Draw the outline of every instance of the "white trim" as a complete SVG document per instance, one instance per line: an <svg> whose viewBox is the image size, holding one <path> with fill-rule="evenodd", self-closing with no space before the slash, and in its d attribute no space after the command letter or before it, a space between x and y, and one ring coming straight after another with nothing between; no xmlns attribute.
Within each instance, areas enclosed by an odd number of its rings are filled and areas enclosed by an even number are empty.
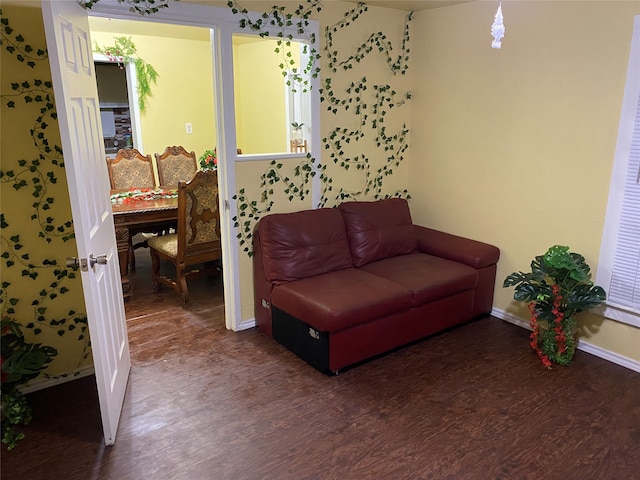
<svg viewBox="0 0 640 480"><path fill-rule="evenodd" d="M608 302L602 310L601 315L609 319L634 326L640 328L640 315L636 312L629 310L629 308L617 305Z"/></svg>
<svg viewBox="0 0 640 480"><path fill-rule="evenodd" d="M634 371L640 373L640 361L635 360L618 354L586 342L583 339L578 341L577 349L596 356L603 359L624 367ZM501 309L493 308L491 312L491 315L502 320L531 331L531 329L528 322L517 317Z"/></svg>
<svg viewBox="0 0 640 480"><path fill-rule="evenodd" d="M237 325L235 331L239 331L246 330L256 327L256 323L255 318L251 318L242 322Z"/></svg>
<svg viewBox="0 0 640 480"><path fill-rule="evenodd" d="M66 383L70 381L86 377L95 374L94 366L90 365L76 370L62 376L45 378L46 377L37 377L19 388L21 393L25 394Z"/></svg>
<svg viewBox="0 0 640 480"><path fill-rule="evenodd" d="M298 159L301 157L306 157L308 153L269 153L265 154L243 154L237 157L236 162L240 163L244 162L259 161L263 162L273 160L293 160Z"/></svg>
<svg viewBox="0 0 640 480"><path fill-rule="evenodd" d="M133 146L140 152L144 152L141 122L141 115L138 88L138 82L136 69L134 63L129 63L125 66L127 85L127 90L129 103L131 124L132 126Z"/></svg>

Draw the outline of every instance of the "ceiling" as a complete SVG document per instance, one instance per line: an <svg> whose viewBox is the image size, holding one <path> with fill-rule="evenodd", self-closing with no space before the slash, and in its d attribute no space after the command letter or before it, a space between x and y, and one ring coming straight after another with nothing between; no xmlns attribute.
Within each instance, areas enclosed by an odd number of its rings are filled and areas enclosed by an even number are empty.
<svg viewBox="0 0 640 480"><path fill-rule="evenodd" d="M475 0L362 0L366 4L372 6L384 7L410 11L411 10L416 11L437 8L463 3L467 3ZM357 3L361 0L344 0L353 3Z"/></svg>
<svg viewBox="0 0 640 480"><path fill-rule="evenodd" d="M410 10L417 11L449 6L462 3L467 3L475 0L344 0L351 3L358 3L362 1L368 5L410 11ZM226 6L227 0L182 0L188 3L196 3L222 7ZM257 0L270 5L276 3L284 5L294 2L297 6L302 0ZM328 2L333 0L324 0Z"/></svg>

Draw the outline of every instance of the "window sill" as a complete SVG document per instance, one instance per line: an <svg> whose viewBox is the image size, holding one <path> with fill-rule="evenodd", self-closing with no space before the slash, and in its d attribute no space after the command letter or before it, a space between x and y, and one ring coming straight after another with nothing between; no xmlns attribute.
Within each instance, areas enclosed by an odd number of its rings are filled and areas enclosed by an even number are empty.
<svg viewBox="0 0 640 480"><path fill-rule="evenodd" d="M593 311L602 315L608 319L640 328L640 313L619 306L608 304L602 309L597 309Z"/></svg>

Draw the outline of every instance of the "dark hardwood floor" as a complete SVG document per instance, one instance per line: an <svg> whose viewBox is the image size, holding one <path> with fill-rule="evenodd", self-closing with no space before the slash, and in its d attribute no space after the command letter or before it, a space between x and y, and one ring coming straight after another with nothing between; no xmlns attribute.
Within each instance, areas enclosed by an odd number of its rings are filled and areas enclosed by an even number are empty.
<svg viewBox="0 0 640 480"><path fill-rule="evenodd" d="M215 277L192 282L193 302L188 310L181 309L179 296L168 289L158 294L151 293L148 252L137 250L138 270L133 276L134 297L126 307L133 364L116 444L110 448L103 445L94 378L90 377L29 394L35 417L26 429L26 437L12 452L2 451L2 479L212 479L255 480L376 479L640 479L640 374L579 351L572 366L545 370L528 345L528 332L492 317L481 319L353 368L333 378L322 375L255 329L237 333L225 330L221 280Z"/></svg>

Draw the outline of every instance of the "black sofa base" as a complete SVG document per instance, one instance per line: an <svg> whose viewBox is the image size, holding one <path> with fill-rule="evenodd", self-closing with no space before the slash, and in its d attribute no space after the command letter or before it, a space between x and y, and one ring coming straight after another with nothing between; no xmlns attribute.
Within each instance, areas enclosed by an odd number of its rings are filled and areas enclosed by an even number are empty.
<svg viewBox="0 0 640 480"><path fill-rule="evenodd" d="M275 340L289 350L304 360L319 371L326 374L333 374L329 367L329 334L326 332L320 332L313 327L282 310L272 305L272 335Z"/></svg>

